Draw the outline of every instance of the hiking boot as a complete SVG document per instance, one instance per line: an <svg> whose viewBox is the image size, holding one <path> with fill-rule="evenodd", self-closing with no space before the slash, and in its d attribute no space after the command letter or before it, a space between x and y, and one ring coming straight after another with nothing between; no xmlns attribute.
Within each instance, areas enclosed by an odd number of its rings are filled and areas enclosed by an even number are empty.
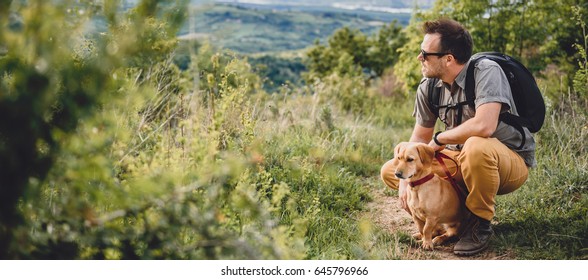
<svg viewBox="0 0 588 280"><path fill-rule="evenodd" d="M454 247L454 252L456 255L467 256L471 256L481 252L487 248L489 243L490 237L494 234L490 224L490 221L483 219L472 214L471 218L459 240Z"/></svg>

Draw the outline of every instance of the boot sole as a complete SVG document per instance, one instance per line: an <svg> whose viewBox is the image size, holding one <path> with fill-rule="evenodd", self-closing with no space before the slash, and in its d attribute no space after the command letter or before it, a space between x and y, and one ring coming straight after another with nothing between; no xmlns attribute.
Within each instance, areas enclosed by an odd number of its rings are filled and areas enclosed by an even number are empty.
<svg viewBox="0 0 588 280"><path fill-rule="evenodd" d="M460 251L454 250L454 254L461 256L471 256L479 253L487 249L488 248L488 244L485 244L484 246L480 248L475 250L465 251Z"/></svg>

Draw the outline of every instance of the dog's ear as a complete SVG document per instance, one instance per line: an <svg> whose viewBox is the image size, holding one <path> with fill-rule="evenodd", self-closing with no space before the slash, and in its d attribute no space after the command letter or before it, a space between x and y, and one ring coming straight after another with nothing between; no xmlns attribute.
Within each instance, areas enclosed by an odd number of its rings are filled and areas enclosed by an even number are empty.
<svg viewBox="0 0 588 280"><path fill-rule="evenodd" d="M417 145L417 151L419 155L421 162L425 165L431 164L434 157L435 153L434 149L426 144L422 143Z"/></svg>

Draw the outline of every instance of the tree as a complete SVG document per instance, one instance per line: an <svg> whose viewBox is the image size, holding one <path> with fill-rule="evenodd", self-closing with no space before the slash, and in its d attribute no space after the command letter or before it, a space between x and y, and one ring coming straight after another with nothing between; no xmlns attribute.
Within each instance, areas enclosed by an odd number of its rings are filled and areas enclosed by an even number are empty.
<svg viewBox="0 0 588 280"><path fill-rule="evenodd" d="M0 204L0 259L20 257L20 246L13 242L17 235L18 228L24 221L18 206L18 202L26 204L40 196L40 187L53 166L58 155L65 148L61 145L75 134L83 120L91 118L99 107L117 98L115 70L129 62L122 58L130 58L134 61L144 61L146 51L148 57L154 56L153 51L169 51L160 47L165 46L169 36L164 36L160 33L153 34L150 25L158 26L153 20L159 11L163 11L166 19L176 24L181 21L183 9L179 6L169 6L165 9L159 9L160 1L142 1L128 19L119 19L116 1L105 1L102 7L95 6L93 1L60 1L56 3L39 0L4 2L0 10L0 41L4 50L0 55L0 116L3 120L0 125ZM84 26L95 13L102 11L113 31L114 37L86 34ZM168 24L164 33L173 35L179 26ZM86 208L80 204L80 211Z"/></svg>
<svg viewBox="0 0 588 280"><path fill-rule="evenodd" d="M364 68L368 62L367 57L368 44L366 36L358 30L353 30L347 27L345 27L336 31L328 40L328 46L320 45L319 41L315 41L315 45L307 54L307 61L306 61L308 72L306 79L307 83L314 78L319 78L327 76L333 73L340 63L340 58L345 54L351 58L354 64L359 67Z"/></svg>
<svg viewBox="0 0 588 280"><path fill-rule="evenodd" d="M402 34L403 27L399 25L394 21L386 25L385 25L378 31L377 36L374 36L369 39L368 58L368 63L366 63L367 68L371 69L378 76L382 76L385 70L392 67L399 59L399 49L406 43L406 39L403 33Z"/></svg>
<svg viewBox="0 0 588 280"><path fill-rule="evenodd" d="M422 33L418 32L421 22L425 20L433 20L443 17L455 19L464 25L470 32L474 41L474 52L489 51L496 51L508 54L520 60L533 72L537 75L549 64L555 64L565 71L568 80L577 68L574 62L578 57L573 45L582 39L580 32L573 22L568 20L571 13L571 8L579 1L573 0L566 0L558 2L546 0L513 0L438 0L430 11L415 15L405 31L408 37L409 43L402 48L397 72L407 84L409 88L415 88L420 78L417 63L413 61L418 53L416 45L422 41ZM585 10L588 4L584 3L578 7Z"/></svg>
<svg viewBox="0 0 588 280"><path fill-rule="evenodd" d="M436 2L431 14L438 16L443 16L455 19L465 25L470 31L474 40L475 51L496 51L503 52L518 58L534 72L544 69L549 62L570 64L569 58L574 57L575 51L572 44L581 39L581 35L572 21L568 20L571 13L571 7L577 4L577 0L568 0L556 2L547 0L518 0L514 1L508 0L485 1L473 0L443 0ZM583 9L587 8L585 3Z"/></svg>
<svg viewBox="0 0 588 280"><path fill-rule="evenodd" d="M401 32L402 28L394 21L389 24L382 27L377 34L369 36L364 34L358 30L353 30L347 27L339 29L328 39L328 46L321 45L317 40L315 46L307 52L307 82L316 77L321 78L337 72L336 69L350 69L347 67L342 67L341 60L344 56L349 56L353 64L366 74L366 78L369 79L381 76L387 68L391 68L398 59L398 50L405 42L405 38Z"/></svg>

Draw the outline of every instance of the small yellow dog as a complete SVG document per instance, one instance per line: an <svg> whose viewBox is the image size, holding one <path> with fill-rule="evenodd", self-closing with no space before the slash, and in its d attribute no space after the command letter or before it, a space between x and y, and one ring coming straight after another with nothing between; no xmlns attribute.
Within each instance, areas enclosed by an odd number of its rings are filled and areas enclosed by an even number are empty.
<svg viewBox="0 0 588 280"><path fill-rule="evenodd" d="M402 142L395 147L395 156L393 160L396 166L395 175L399 179L408 181L407 198L407 203L413 219L418 227L419 233L412 236L417 239L422 239L422 248L432 250L435 245L439 245L458 233L460 224L465 214L457 193L452 187L450 182L433 173L432 163L435 156L435 151L425 143Z"/></svg>

